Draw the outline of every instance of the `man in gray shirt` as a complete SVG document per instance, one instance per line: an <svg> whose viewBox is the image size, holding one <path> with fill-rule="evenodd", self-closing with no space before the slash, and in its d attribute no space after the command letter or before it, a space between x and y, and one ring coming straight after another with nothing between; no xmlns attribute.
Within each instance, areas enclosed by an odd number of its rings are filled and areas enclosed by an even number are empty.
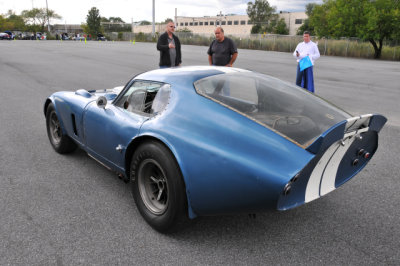
<svg viewBox="0 0 400 266"><path fill-rule="evenodd" d="M215 35L216 39L211 43L207 53L208 53L208 60L210 65L223 66L232 67L238 55L237 48L233 41L229 38L224 36L224 30L220 27L215 28Z"/></svg>

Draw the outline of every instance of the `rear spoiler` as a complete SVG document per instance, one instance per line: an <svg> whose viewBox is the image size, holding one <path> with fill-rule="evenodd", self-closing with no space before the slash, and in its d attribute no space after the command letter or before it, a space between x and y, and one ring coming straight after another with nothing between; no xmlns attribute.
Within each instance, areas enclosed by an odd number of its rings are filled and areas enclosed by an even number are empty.
<svg viewBox="0 0 400 266"><path fill-rule="evenodd" d="M334 190L355 176L360 170L366 166L376 151L378 146L378 133L385 124L387 120L384 116L377 114L368 114L357 117L352 117L337 124L325 132L312 143L306 150L316 155L302 170L295 174L283 188L283 192L279 198L277 208L279 210L287 210L311 201L320 197Z"/></svg>
<svg viewBox="0 0 400 266"><path fill-rule="evenodd" d="M311 145L306 148L306 150L314 154L317 154L324 151L329 147L335 142L341 139L345 139L354 135L371 130L371 131L375 131L378 133L387 121L385 117L379 114L366 114L364 115L350 118L339 123L335 125L325 132L318 137Z"/></svg>

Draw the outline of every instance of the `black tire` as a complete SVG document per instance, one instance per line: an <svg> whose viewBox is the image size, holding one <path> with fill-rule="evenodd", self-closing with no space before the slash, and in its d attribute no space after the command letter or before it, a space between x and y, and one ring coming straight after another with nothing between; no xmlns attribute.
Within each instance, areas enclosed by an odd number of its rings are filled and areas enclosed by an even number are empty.
<svg viewBox="0 0 400 266"><path fill-rule="evenodd" d="M175 231L187 222L187 203L184 182L179 168L175 159L172 154L165 146L158 142L154 141L149 141L139 146L133 156L131 163L131 171L130 175L133 195L136 204L139 211L148 224L158 231L163 233Z"/></svg>
<svg viewBox="0 0 400 266"><path fill-rule="evenodd" d="M47 109L46 114L46 119L47 133L51 144L55 151L61 154L69 153L74 151L77 147L76 143L68 136L63 133L60 124L60 122L55 111L54 104L50 103Z"/></svg>

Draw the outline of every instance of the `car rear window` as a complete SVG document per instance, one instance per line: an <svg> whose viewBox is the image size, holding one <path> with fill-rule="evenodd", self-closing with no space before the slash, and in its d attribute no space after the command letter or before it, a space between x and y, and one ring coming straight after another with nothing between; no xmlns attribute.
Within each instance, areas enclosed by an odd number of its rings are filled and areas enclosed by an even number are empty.
<svg viewBox="0 0 400 266"><path fill-rule="evenodd" d="M297 86L266 75L250 72L245 73L231 73L216 75L199 80L194 83L197 93L225 106L282 135L299 145L303 147L307 146L321 134L337 123L352 116L337 107Z"/></svg>

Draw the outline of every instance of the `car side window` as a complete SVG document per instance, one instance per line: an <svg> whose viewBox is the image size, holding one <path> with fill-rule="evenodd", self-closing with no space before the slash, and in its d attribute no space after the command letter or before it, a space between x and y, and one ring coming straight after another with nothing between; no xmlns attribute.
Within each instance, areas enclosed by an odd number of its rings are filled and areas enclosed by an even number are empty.
<svg viewBox="0 0 400 266"><path fill-rule="evenodd" d="M139 80L134 82L131 86L118 101L115 105L129 112L142 114L148 116L156 114L164 110L169 100L170 85L162 83L150 81L143 81Z"/></svg>

